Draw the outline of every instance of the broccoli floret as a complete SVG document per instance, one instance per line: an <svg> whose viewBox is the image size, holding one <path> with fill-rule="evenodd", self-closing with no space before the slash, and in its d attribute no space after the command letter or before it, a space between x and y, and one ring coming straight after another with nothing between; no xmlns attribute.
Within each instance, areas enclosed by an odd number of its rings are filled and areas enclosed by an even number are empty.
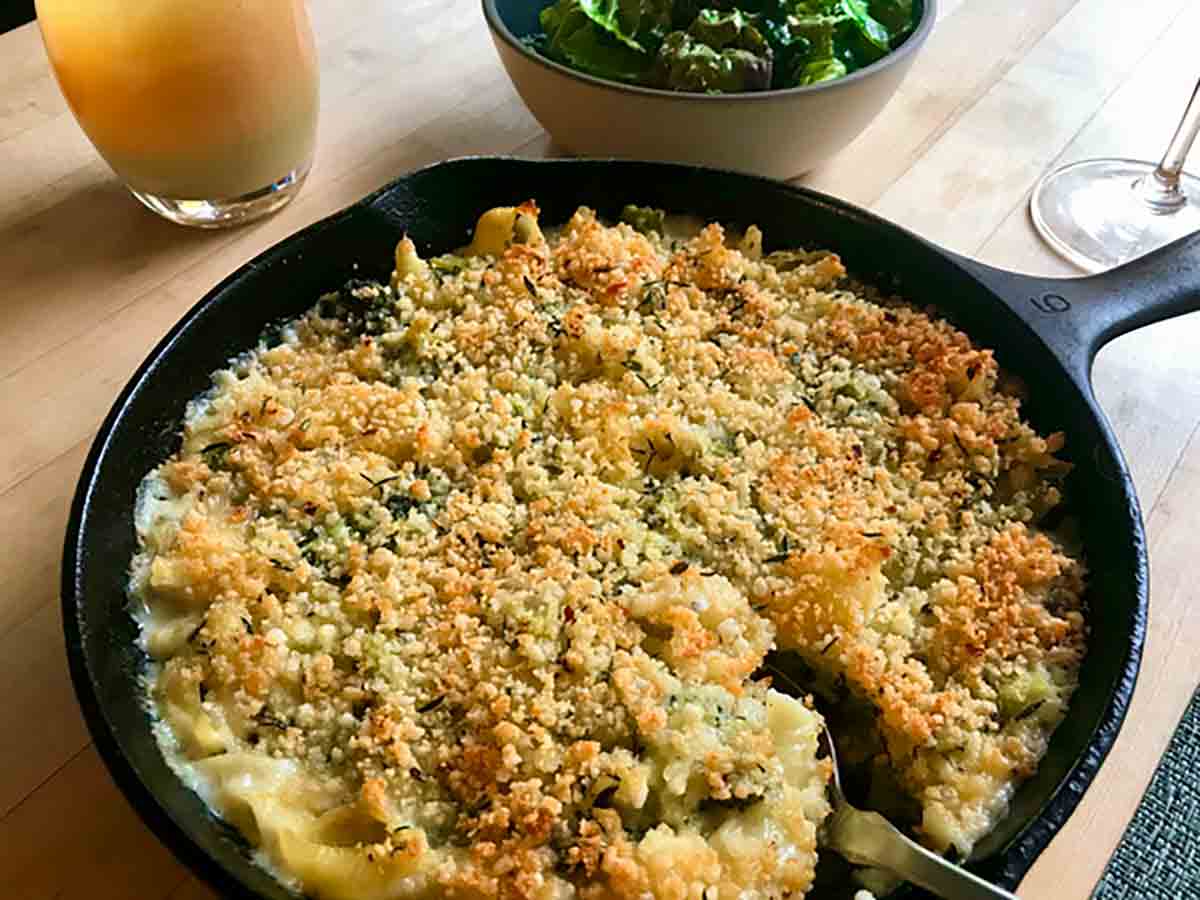
<svg viewBox="0 0 1200 900"><path fill-rule="evenodd" d="M629 204L625 206L620 215L620 221L629 225L642 234L648 234L652 232L663 233L665 220L665 212L660 209Z"/></svg>

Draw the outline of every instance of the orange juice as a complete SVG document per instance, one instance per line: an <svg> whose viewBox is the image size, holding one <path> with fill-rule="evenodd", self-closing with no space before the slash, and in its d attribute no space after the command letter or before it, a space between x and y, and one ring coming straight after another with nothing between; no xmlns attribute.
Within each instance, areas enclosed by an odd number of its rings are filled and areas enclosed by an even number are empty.
<svg viewBox="0 0 1200 900"><path fill-rule="evenodd" d="M134 192L190 200L236 198L262 190L293 172L303 174L311 160L315 138L318 98L318 72L312 32L303 0L37 0L38 20L58 82L79 123L102 156Z"/></svg>

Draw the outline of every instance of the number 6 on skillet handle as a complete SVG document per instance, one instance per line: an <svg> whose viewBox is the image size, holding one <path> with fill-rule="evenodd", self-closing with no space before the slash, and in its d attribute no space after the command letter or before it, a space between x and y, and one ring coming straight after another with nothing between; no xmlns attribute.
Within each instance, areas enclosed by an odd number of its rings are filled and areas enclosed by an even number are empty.
<svg viewBox="0 0 1200 900"><path fill-rule="evenodd" d="M1031 277L996 269L974 260L960 258L960 263L1013 309L1061 362L1069 378L1086 394L1091 396L1091 367L1099 348L1124 333L1168 318L1200 310L1200 233L1196 233L1115 269L1087 277L1056 279Z"/></svg>

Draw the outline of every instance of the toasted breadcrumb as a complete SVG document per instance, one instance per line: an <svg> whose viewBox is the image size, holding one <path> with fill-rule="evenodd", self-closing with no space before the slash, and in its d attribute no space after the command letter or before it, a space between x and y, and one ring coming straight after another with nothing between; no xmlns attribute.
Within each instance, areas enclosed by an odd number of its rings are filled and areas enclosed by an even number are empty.
<svg viewBox="0 0 1200 900"><path fill-rule="evenodd" d="M1037 523L1061 502L1061 436L1041 437L1020 419L1019 399L991 356L946 322L850 282L835 254L792 250L762 256L756 228L738 240L711 224L684 241L603 224L585 208L547 239L533 203L486 213L467 252L422 260L409 240L401 243L392 284L352 283L288 326L283 338L224 369L188 418L180 453L151 474L133 587L147 604L146 644L160 663L153 697L183 755L196 761L239 751L297 763L323 800L310 802L324 844L357 847L376 869L399 854L406 874L388 897L439 891L491 897L783 898L801 896L812 882L828 765L816 759L817 713L775 692L760 672L770 650L793 652L813 688L846 712L851 764L865 766L930 847L965 852L1003 815L1012 788L1035 769L1075 687L1084 645L1082 560ZM303 885L323 897L351 896L317 882Z"/></svg>

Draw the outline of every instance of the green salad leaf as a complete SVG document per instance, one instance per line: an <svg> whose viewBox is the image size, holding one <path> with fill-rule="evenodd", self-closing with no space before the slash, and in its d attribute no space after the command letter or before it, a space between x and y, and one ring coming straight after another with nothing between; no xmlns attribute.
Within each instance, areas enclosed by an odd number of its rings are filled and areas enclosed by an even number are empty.
<svg viewBox="0 0 1200 900"><path fill-rule="evenodd" d="M690 35L714 49L722 49L733 47L758 52L770 51L766 41L753 25L751 18L737 10L723 12L711 9L705 9L700 12L687 30Z"/></svg>
<svg viewBox="0 0 1200 900"><path fill-rule="evenodd" d="M643 52L654 49L652 45L661 41L672 26L672 0L579 0L579 5L595 24L632 49Z"/></svg>
<svg viewBox="0 0 1200 900"><path fill-rule="evenodd" d="M750 17L737 10L727 12L703 9L686 31L676 31L667 36L660 49L650 77L655 86L673 90L707 92L734 92L764 90L771 86L773 67L773 52L767 40L752 23Z"/></svg>
<svg viewBox="0 0 1200 900"><path fill-rule="evenodd" d="M912 30L917 16L914 7L913 0L869 0L868 4L871 15L887 29L891 35L893 49L898 43L898 38L905 36Z"/></svg>
<svg viewBox="0 0 1200 900"><path fill-rule="evenodd" d="M781 5L784 12L799 18L815 16L830 16L837 15L841 9L841 0L789 0Z"/></svg>
<svg viewBox="0 0 1200 900"><path fill-rule="evenodd" d="M676 0L673 4L672 24L673 30L686 30L703 11L729 12L738 11L753 13L759 12L763 4L752 0L745 0L741 2L737 0Z"/></svg>
<svg viewBox="0 0 1200 900"><path fill-rule="evenodd" d="M909 37L922 10L922 0L559 0L541 13L542 34L526 40L540 53L587 73L614 80L681 91L738 92L790 87L834 80L880 59Z"/></svg>
<svg viewBox="0 0 1200 900"><path fill-rule="evenodd" d="M545 35L543 50L545 55L578 70L600 77L627 82L639 82L655 60L652 55L618 40L605 29L598 28L579 0L560 0L543 11L539 19Z"/></svg>
<svg viewBox="0 0 1200 900"><path fill-rule="evenodd" d="M841 8L857 27L860 34L866 39L869 44L879 50L881 55L887 53L891 48L891 37L887 28L871 16L865 0L841 0Z"/></svg>
<svg viewBox="0 0 1200 900"><path fill-rule="evenodd" d="M802 15L789 16L787 22L789 36L792 42L787 59L786 86L808 85L841 77L847 70L846 64L836 57L835 36L845 18L821 12L808 12Z"/></svg>
<svg viewBox="0 0 1200 900"><path fill-rule="evenodd" d="M797 85L809 85L838 79L847 75L847 65L840 60L831 57L815 59L803 65L795 75Z"/></svg>
<svg viewBox="0 0 1200 900"><path fill-rule="evenodd" d="M769 87L771 75L770 60L745 50L734 48L716 50L686 32L678 31L670 34L660 48L650 82L653 86L676 91L720 93L763 90Z"/></svg>

